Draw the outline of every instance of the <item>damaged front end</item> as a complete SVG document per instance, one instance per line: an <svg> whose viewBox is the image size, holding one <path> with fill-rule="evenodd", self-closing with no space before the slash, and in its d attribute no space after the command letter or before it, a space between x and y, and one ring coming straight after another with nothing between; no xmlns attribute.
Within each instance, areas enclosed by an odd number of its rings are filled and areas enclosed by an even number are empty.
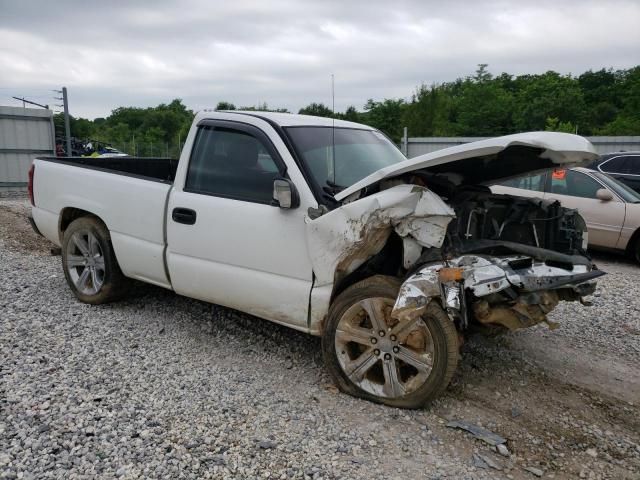
<svg viewBox="0 0 640 480"><path fill-rule="evenodd" d="M417 268L406 278L391 315L399 319L420 315L431 300L437 299L456 324L459 330L464 330L472 323L502 329L514 330L528 327L544 322L551 328L558 326L548 321L547 314L561 301L579 301L586 305L583 297L594 293L596 284L593 280L604 274L593 265L586 252L587 238L586 224L577 211L564 208L557 202L495 194L479 188L461 190L449 198L457 216L449 223L446 237L441 248L423 251Z"/></svg>
<svg viewBox="0 0 640 480"><path fill-rule="evenodd" d="M330 284L338 288L375 258L386 255L385 247L393 236L401 246L402 253L395 271L385 272L404 280L391 315L399 321L421 316L432 299L439 302L462 333L473 323L510 330L529 327L544 322L553 327L546 315L561 301L581 301L595 290L594 279L604 274L593 265L585 251L587 233L584 221L576 211L563 208L556 202L494 194L486 189L462 189L443 201L440 195L423 186L403 184L392 186L364 198L358 199L309 222L309 239L318 286Z"/></svg>
<svg viewBox="0 0 640 480"><path fill-rule="evenodd" d="M573 135L544 132L533 132L496 138L441 150L380 170L335 195L341 206L308 221L308 246L316 278L315 292L324 291L323 303L312 298L312 307L321 303L328 306L331 299L350 284L372 275L386 275L404 280L391 315L398 319L421 315L431 300L439 301L461 332L473 323L514 330L548 321L547 314L561 301L581 301L595 290L594 279L604 274L593 265L586 251L588 241L586 224L577 211L563 208L558 201L494 194L487 186L502 178L588 161L598 155L586 139Z"/></svg>
<svg viewBox="0 0 640 480"><path fill-rule="evenodd" d="M586 264L562 267L550 265L526 256L493 257L470 254L424 266L408 278L402 285L391 315L401 321L413 319L423 314L431 300L439 301L443 308L454 321L460 330L465 330L471 322L513 330L529 327L545 321L553 329L556 325L547 320L547 314L561 301L583 301L583 297L593 293L596 285L593 280L605 273Z"/></svg>

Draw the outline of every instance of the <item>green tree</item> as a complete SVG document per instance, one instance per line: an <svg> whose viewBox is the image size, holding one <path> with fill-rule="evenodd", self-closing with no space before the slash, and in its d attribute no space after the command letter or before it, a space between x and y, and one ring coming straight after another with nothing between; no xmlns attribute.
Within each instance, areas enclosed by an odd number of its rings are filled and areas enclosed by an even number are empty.
<svg viewBox="0 0 640 480"><path fill-rule="evenodd" d="M569 133L575 133L575 126L570 122L562 122L557 118L548 117L546 121L545 130L547 131L551 131Z"/></svg>
<svg viewBox="0 0 640 480"><path fill-rule="evenodd" d="M535 75L522 79L520 88L516 95L513 115L515 131L527 131L544 130L547 118L556 118L561 122L570 122L579 128L585 121L586 104L582 92L576 80L569 75L561 75L552 71L539 75Z"/></svg>
<svg viewBox="0 0 640 480"><path fill-rule="evenodd" d="M322 117L330 117L328 118L334 117L333 111L322 103L316 103L314 102L300 109L298 113L300 114L317 116Z"/></svg>
<svg viewBox="0 0 640 480"><path fill-rule="evenodd" d="M619 88L623 94L620 99L621 107L616 117L610 122L599 129L597 133L604 135L640 135L640 65L626 71L618 72L619 76Z"/></svg>
<svg viewBox="0 0 640 480"><path fill-rule="evenodd" d="M344 113L345 114L340 115L341 118L345 120L355 122L359 122L360 120L360 114L355 107L356 106L349 106Z"/></svg>
<svg viewBox="0 0 640 480"><path fill-rule="evenodd" d="M504 88L500 81L494 81L492 75L486 71L487 64L480 64L476 74L462 83L461 91L458 95L456 101L457 120L455 130L459 135L474 136L500 135L508 133L513 130L512 114L513 110L513 94Z"/></svg>
<svg viewBox="0 0 640 480"><path fill-rule="evenodd" d="M216 110L236 110L236 108L234 104L229 102L223 101L219 101L216 107Z"/></svg>
<svg viewBox="0 0 640 480"><path fill-rule="evenodd" d="M377 102L370 98L364 106L365 113L361 115L361 121L366 124L374 127L382 131L398 143L402 135L403 126L402 121L403 116L406 105L403 99L386 99L381 102Z"/></svg>
<svg viewBox="0 0 640 480"><path fill-rule="evenodd" d="M428 86L424 84L418 87L411 100L406 106L402 121L403 125L408 127L408 130L412 136L444 136L453 135L455 130L454 123L455 119L454 98L452 94L450 85L445 84Z"/></svg>

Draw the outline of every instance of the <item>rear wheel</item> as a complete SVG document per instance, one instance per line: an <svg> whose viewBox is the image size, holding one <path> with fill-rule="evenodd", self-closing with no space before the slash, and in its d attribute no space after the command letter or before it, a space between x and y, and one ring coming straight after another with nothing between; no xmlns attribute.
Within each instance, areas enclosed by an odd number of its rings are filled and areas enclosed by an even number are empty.
<svg viewBox="0 0 640 480"><path fill-rule="evenodd" d="M437 302L431 302L424 315L413 320L399 322L390 316L400 285L398 279L382 276L374 276L349 287L336 298L330 309L322 343L325 363L339 388L346 393L380 403L402 408L418 408L441 393L448 385L456 369L458 357L458 344L457 333L452 322Z"/></svg>
<svg viewBox="0 0 640 480"><path fill-rule="evenodd" d="M62 260L65 277L69 286L77 298L83 302L93 304L102 304L118 299L124 291L127 281L118 266L112 246L109 233L104 224L94 217L83 217L73 221L64 232L62 244Z"/></svg>

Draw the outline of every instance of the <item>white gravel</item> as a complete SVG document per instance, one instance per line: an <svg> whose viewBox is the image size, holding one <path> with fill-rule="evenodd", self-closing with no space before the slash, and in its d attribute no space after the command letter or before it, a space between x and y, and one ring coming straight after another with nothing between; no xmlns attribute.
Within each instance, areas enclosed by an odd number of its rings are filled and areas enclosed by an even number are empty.
<svg viewBox="0 0 640 480"><path fill-rule="evenodd" d="M425 425L410 420L423 414L385 408L336 393L321 365L319 342L315 338L157 289L141 287L136 299L108 306L90 307L74 300L62 277L58 257L28 257L0 250L0 286L2 381L0 429L0 477L6 478L43 478L140 477L171 478L391 478L400 470L409 478L428 471L466 474L466 461L432 446L438 442ZM387 432L397 430L393 417L408 418L400 423L411 426L394 439Z"/></svg>
<svg viewBox="0 0 640 480"><path fill-rule="evenodd" d="M465 348L461 369L448 394L425 411L404 411L376 405L338 393L323 370L318 339L237 312L181 297L156 287L137 286L129 299L113 305L91 306L76 302L63 279L59 257L51 257L42 245L33 254L22 250L0 230L0 478L307 478L342 479L533 478L540 471L558 478L640 478L639 404L578 388L557 378L523 356L520 345L546 345L546 336L575 348L619 349L626 362L638 358L637 308L640 304L636 266L602 288L586 330L575 306L564 306L557 315L576 318L560 331L549 333L540 328L501 340L472 340ZM446 421L455 418L476 422L508 438L510 457L502 456L464 432L445 428ZM619 328L604 318L603 310L617 317ZM547 405L540 398L552 396Z"/></svg>

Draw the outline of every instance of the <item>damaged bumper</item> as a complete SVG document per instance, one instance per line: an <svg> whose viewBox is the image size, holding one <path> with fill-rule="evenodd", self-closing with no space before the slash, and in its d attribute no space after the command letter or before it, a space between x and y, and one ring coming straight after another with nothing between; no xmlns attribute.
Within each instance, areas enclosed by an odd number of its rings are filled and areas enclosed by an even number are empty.
<svg viewBox="0 0 640 480"><path fill-rule="evenodd" d="M392 313L394 317L400 320L410 319L421 315L432 299L439 298L443 307L454 321L464 329L472 319L482 324L499 325L512 330L529 327L544 321L553 328L546 316L560 301L582 300L585 295L593 294L595 287L594 279L605 274L587 262L577 265L556 264L548 261L539 261L527 256L494 257L475 255L463 255L447 262L427 265L409 277L402 285Z"/></svg>

